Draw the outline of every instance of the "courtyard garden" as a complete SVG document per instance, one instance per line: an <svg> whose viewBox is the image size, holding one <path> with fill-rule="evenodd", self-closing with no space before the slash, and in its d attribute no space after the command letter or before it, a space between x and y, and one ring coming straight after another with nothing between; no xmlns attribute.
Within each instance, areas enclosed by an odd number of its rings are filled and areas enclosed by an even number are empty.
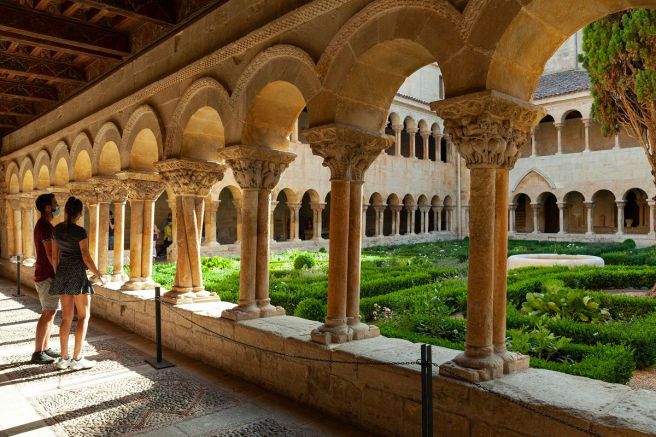
<svg viewBox="0 0 656 437"><path fill-rule="evenodd" d="M637 248L631 240L615 244L596 244L510 241L510 254L533 253L587 254L603 257L607 265L603 268L585 267L570 269L562 267L520 269L511 271L508 276L507 343L508 349L530 355L532 366L618 383L628 383L635 369L646 369L656 364L656 299L646 297L646 291L656 283L656 248ZM364 249L362 258L361 317L369 323L378 325L384 335L463 350L466 330L467 274L467 240ZM288 314L319 321L324 319L327 292L327 253L287 252L271 256L270 296L273 304L283 306ZM202 259L205 287L221 296L224 301L237 302L239 290L239 259L214 257ZM153 277L165 288L172 286L175 264L155 264Z"/></svg>

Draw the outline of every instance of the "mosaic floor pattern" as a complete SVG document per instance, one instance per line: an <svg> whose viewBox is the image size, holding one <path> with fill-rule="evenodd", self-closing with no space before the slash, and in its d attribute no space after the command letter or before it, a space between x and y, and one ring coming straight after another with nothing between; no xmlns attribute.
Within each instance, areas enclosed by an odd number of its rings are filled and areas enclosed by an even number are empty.
<svg viewBox="0 0 656 437"><path fill-rule="evenodd" d="M142 344L149 350L153 347L147 341L113 327L109 323L96 321L104 329L91 325L82 354L98 363L93 369L82 371L58 371L51 365L32 365L29 361L33 348L34 333L39 314L39 304L33 296L13 297L15 289L11 283L0 279L0 404L0 437L17 435L26 436L88 437L93 436L228 436L279 436L366 435L349 426L324 424L321 417L300 406L262 391L249 384L224 375L225 384L207 368L182 357L177 367L156 371L143 361L151 355L143 351ZM55 326L50 345L58 351L58 330ZM138 339L128 343L127 339Z"/></svg>

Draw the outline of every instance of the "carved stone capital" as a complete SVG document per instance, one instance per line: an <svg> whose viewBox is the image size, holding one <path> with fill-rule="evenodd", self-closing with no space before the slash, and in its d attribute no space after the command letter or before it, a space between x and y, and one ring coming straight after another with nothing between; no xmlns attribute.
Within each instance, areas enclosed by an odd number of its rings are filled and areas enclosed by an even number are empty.
<svg viewBox="0 0 656 437"><path fill-rule="evenodd" d="M70 191L71 195L81 200L85 204L90 205L98 203L96 193L92 184L88 181L77 181L73 182L69 182L68 187Z"/></svg>
<svg viewBox="0 0 656 437"><path fill-rule="evenodd" d="M165 189L165 185L161 180L157 173L141 172L123 171L116 174L116 176L122 183L127 193L128 200L156 201Z"/></svg>
<svg viewBox="0 0 656 437"><path fill-rule="evenodd" d="M156 162L155 166L159 173L173 193L177 196L179 195L204 197L208 196L213 185L222 180L224 175L225 166L219 163L187 159L169 159L162 161Z"/></svg>
<svg viewBox="0 0 656 437"><path fill-rule="evenodd" d="M394 137L374 132L370 132L350 126L341 124L329 124L304 130L303 135L309 142L313 153L324 159L323 165L331 169L331 179L363 181L365 172L377 157L394 142Z"/></svg>
<svg viewBox="0 0 656 437"><path fill-rule="evenodd" d="M539 107L496 91L485 91L431 103L431 107L444 121L445 130L465 160L468 168L485 167L513 168L521 153L521 148L529 142L533 128L544 115L544 110Z"/></svg>
<svg viewBox="0 0 656 437"><path fill-rule="evenodd" d="M238 145L225 148L219 152L220 158L224 159L227 165L232 169L234 177L242 189L265 189L272 190L277 184L283 172L296 157L293 153L246 145Z"/></svg>
<svg viewBox="0 0 656 437"><path fill-rule="evenodd" d="M114 177L100 176L96 176L88 180L90 181L99 203L110 203L114 201L125 201L127 198L127 190L123 182Z"/></svg>

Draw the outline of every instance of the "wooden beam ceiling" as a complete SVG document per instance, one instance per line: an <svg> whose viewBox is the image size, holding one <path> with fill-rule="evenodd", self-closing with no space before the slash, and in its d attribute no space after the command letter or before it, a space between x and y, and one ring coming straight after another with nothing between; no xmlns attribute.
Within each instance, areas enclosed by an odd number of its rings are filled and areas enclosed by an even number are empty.
<svg viewBox="0 0 656 437"><path fill-rule="evenodd" d="M146 0L137 1L127 0L70 0L72 3L87 7L103 10L115 15L119 15L141 21L147 21L166 26L170 26L175 23L175 19L171 5L173 2L168 1Z"/></svg>
<svg viewBox="0 0 656 437"><path fill-rule="evenodd" d="M130 45L128 36L123 33L64 17L59 17L18 6L6 0L0 0L0 35L1 39L28 45L41 47L51 50L60 50L74 54L78 53L101 57L108 57L116 59L121 59L130 53Z"/></svg>
<svg viewBox="0 0 656 437"><path fill-rule="evenodd" d="M33 84L22 81L0 80L0 97L9 98L13 100L41 102L56 102L58 99L58 91L53 87Z"/></svg>
<svg viewBox="0 0 656 437"><path fill-rule="evenodd" d="M0 51L0 72L24 77L65 82L84 83L86 80L86 75L83 69L67 63L47 60L48 59L28 56L16 53L8 54Z"/></svg>
<svg viewBox="0 0 656 437"><path fill-rule="evenodd" d="M16 117L30 118L34 116L35 112L33 106L28 103L5 101L0 101L0 115L8 115Z"/></svg>

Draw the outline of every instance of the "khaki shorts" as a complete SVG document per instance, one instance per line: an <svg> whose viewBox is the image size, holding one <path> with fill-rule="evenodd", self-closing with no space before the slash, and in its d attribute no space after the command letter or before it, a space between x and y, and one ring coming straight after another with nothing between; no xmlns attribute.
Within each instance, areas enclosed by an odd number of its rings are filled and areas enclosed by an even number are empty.
<svg viewBox="0 0 656 437"><path fill-rule="evenodd" d="M45 280L40 282L35 282L35 288L38 294L40 302L42 307L42 311L57 311L59 308L59 295L50 295L49 291L53 282L53 278L49 278Z"/></svg>

